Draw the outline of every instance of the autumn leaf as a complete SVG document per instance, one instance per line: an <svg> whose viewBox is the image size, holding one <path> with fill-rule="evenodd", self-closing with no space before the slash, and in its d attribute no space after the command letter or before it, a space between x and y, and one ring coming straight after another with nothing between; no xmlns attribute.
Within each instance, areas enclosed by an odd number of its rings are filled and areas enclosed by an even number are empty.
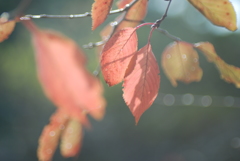
<svg viewBox="0 0 240 161"><path fill-rule="evenodd" d="M120 8L124 8L127 4L131 3L133 0L120 0L117 2L117 6L120 10Z"/></svg>
<svg viewBox="0 0 240 161"><path fill-rule="evenodd" d="M132 113L135 118L137 124L142 114L150 107L157 96L160 84L159 68L156 60L151 48L151 44L148 44L142 48L137 52L135 54L130 63L124 79L123 90L123 97L126 103L130 109Z"/></svg>
<svg viewBox="0 0 240 161"><path fill-rule="evenodd" d="M2 42L9 37L9 35L13 32L16 22L14 20L8 21L3 18L0 18L0 42Z"/></svg>
<svg viewBox="0 0 240 161"><path fill-rule="evenodd" d="M77 156L80 150L83 136L83 132L81 123L78 121L74 119L70 119L67 124L66 127L62 133L61 140L60 148L62 156L67 157L72 157Z"/></svg>
<svg viewBox="0 0 240 161"><path fill-rule="evenodd" d="M236 21L236 14L232 5L230 1L228 0L187 0L197 9L208 19L214 24L218 26L221 26L233 31L237 30Z"/></svg>
<svg viewBox="0 0 240 161"><path fill-rule="evenodd" d="M41 84L45 92L48 97L55 105L63 110L73 118L78 120L84 125L88 126L88 120L86 114L90 111L97 111L102 108L105 108L105 100L102 95L103 92L103 88L98 79L96 78L86 70L85 63L86 65L86 59L83 53L80 48L76 45L74 41L55 32L49 31L40 30L35 26L31 23L29 21L26 25L32 33L33 37L33 42L36 54L37 67L38 71L38 76Z"/></svg>
<svg viewBox="0 0 240 161"><path fill-rule="evenodd" d="M145 17L147 13L148 4L148 0L138 0L138 2L137 2L128 10L126 15L125 18L128 21L123 21L123 22L119 24L116 30L117 31L123 28L128 27L135 27L140 23L142 22ZM133 0L129 0L127 1L131 2Z"/></svg>
<svg viewBox="0 0 240 161"><path fill-rule="evenodd" d="M187 83L189 83L195 81L200 81L203 73L201 68L199 66L198 56L197 52L193 49L193 45L190 44L186 42L180 41L171 44L167 46L163 52L162 57L162 63L161 63L165 73L171 82L172 86L177 86L177 80Z"/></svg>
<svg viewBox="0 0 240 161"><path fill-rule="evenodd" d="M134 28L126 28L122 30L121 30L112 36L105 45L102 52L101 57L101 69L105 80L110 87L119 83L123 80L125 72L130 61L133 55L133 53L137 51L137 38L136 29Z"/></svg>
<svg viewBox="0 0 240 161"><path fill-rule="evenodd" d="M57 111L57 112L51 116L51 117L49 125L45 126L43 131L39 139L39 144L37 152L38 158L41 161L51 161L54 153L57 147L60 136L68 120L68 116L65 112L58 110Z"/></svg>
<svg viewBox="0 0 240 161"><path fill-rule="evenodd" d="M140 0L134 4L127 12L126 14L124 13L123 13L116 18L114 22L112 22L105 27L101 32L100 34L103 40L104 40L108 39L111 34L112 33L114 28L115 24L118 24L117 28L113 31L115 32L117 32L122 29L128 27L135 27L141 23L145 17L147 12L148 4L148 0ZM122 8L126 6L125 5L133 1L131 0L122 0L118 2L118 8ZM126 20L120 21L125 17Z"/></svg>
<svg viewBox="0 0 240 161"><path fill-rule="evenodd" d="M207 42L202 42L195 44L195 46L198 49L207 57L208 61L214 63L218 69L221 75L221 78L226 81L226 82L236 84L234 85L238 88L240 88L240 68L236 67L232 65L230 65L224 62L217 54L215 50L213 45L211 43Z"/></svg>
<svg viewBox="0 0 240 161"><path fill-rule="evenodd" d="M95 1L92 6L92 30L94 30L105 21L108 15L112 5L113 0L95 0Z"/></svg>

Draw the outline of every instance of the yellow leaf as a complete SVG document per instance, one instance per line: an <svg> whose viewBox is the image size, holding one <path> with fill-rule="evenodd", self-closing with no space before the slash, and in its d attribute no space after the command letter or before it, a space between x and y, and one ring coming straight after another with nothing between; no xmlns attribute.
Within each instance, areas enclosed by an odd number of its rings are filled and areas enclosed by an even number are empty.
<svg viewBox="0 0 240 161"><path fill-rule="evenodd" d="M232 65L230 65L224 62L217 54L215 50L213 45L211 43L207 42L201 42L196 44L195 43L195 47L201 51L203 52L203 53L207 58L209 62L213 62L215 64L219 71L221 75L221 78L227 82L235 84L237 88L240 88L240 68L236 67Z"/></svg>
<svg viewBox="0 0 240 161"><path fill-rule="evenodd" d="M209 20L214 24L218 26L221 26L226 28L229 30L233 31L237 30L236 21L236 14L232 5L230 1L229 3L229 0L187 0L197 9Z"/></svg>
<svg viewBox="0 0 240 161"><path fill-rule="evenodd" d="M82 126L80 122L74 119L70 119L65 130L64 130L62 135L61 138L61 143L60 147L61 153L64 157L72 157L77 156L80 150L82 142L83 134Z"/></svg>
<svg viewBox="0 0 240 161"><path fill-rule="evenodd" d="M193 49L193 45L186 42L180 41L171 44L167 46L162 55L162 66L163 68L165 73L171 82L172 85L176 87L177 85L177 80L187 83L189 83L195 81L200 81L203 73L201 68L199 66L198 56L197 52Z"/></svg>
<svg viewBox="0 0 240 161"><path fill-rule="evenodd" d="M0 18L0 42L1 42L8 38L11 33L13 32L16 22L12 20L13 21L6 21L2 18Z"/></svg>

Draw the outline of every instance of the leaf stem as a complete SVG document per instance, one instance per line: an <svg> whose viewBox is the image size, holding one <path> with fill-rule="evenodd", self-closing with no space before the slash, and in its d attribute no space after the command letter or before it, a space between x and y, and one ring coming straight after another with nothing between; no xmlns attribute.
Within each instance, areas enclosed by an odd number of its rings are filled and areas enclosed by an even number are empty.
<svg viewBox="0 0 240 161"><path fill-rule="evenodd" d="M149 25L153 25L155 23L149 22L145 23L143 23L139 25L136 27L134 28L138 29L144 26Z"/></svg>

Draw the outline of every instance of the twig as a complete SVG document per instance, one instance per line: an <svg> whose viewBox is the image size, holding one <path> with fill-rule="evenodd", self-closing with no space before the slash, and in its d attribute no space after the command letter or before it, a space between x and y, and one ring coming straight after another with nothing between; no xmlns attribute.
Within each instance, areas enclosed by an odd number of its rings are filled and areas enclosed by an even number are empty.
<svg viewBox="0 0 240 161"><path fill-rule="evenodd" d="M168 11L171 4L172 0L167 0L165 1L169 1L168 5L163 16L162 15L161 19L156 20L156 21L152 26L152 28L159 28L161 23L167 16Z"/></svg>
<svg viewBox="0 0 240 161"><path fill-rule="evenodd" d="M20 17L20 20L28 20L33 19L50 18L66 18L70 19L77 18L82 18L91 16L92 14L91 12L87 12L83 14L78 14L62 15L52 15L46 14L34 15L30 14ZM123 12L128 10L139 0L136 0L132 1L129 5L128 3L125 7L120 9L112 10L109 12L109 15Z"/></svg>

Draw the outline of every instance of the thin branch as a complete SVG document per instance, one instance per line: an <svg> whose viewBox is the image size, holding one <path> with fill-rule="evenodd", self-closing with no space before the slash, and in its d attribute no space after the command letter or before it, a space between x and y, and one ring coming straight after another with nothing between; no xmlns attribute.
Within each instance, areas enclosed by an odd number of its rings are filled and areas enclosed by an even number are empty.
<svg viewBox="0 0 240 161"><path fill-rule="evenodd" d="M83 14L78 14L62 15L52 15L46 14L34 15L30 14L20 17L20 20L28 20L33 19L50 18L62 18L67 19L65 18L69 19L78 18L90 17L92 14L91 12L87 12ZM132 1L129 5L128 3L125 7L120 9L112 10L109 12L109 15L114 14L120 13L128 10L139 0L136 0Z"/></svg>
<svg viewBox="0 0 240 161"><path fill-rule="evenodd" d="M172 0L167 0L165 1L169 1L168 5L163 16L162 15L161 19L156 20L156 21L152 26L152 28L159 28L161 23L167 16L168 11L171 4Z"/></svg>

